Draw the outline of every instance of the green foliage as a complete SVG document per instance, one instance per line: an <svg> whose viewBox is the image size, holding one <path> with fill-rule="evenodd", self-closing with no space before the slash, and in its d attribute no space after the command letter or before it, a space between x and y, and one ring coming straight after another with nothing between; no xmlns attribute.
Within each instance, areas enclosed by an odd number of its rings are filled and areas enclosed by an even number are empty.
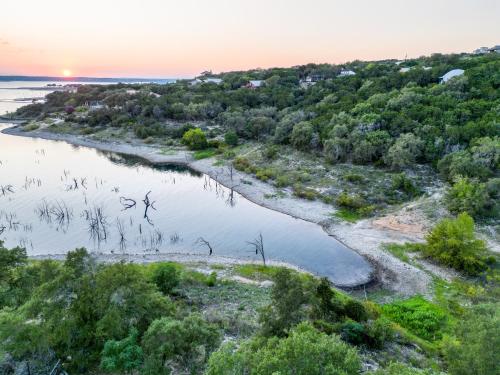
<svg viewBox="0 0 500 375"><path fill-rule="evenodd" d="M412 180L408 178L406 174L403 172L404 173L399 173L394 175L392 179L392 188L396 190L399 190L411 197L417 196L420 193L417 187L413 184Z"/></svg>
<svg viewBox="0 0 500 375"><path fill-rule="evenodd" d="M198 314L192 314L180 321L169 318L162 318L154 321L150 326L144 335L142 342L145 356L145 373L150 374L170 374L167 364L176 368L180 371L187 371L191 373L199 372L203 367L210 354L220 343L220 334L216 326L209 324Z"/></svg>
<svg viewBox="0 0 500 375"><path fill-rule="evenodd" d="M447 340L444 350L445 358L448 364L448 368L450 375L467 375L471 374L480 375L498 375L499 356L498 349L500 346L500 306L497 304L478 305L469 310L465 315L463 321L456 325L454 334L455 336Z"/></svg>
<svg viewBox="0 0 500 375"><path fill-rule="evenodd" d="M423 370L418 368L410 367L402 363L395 362L391 362L388 367L372 372L367 373L370 375L438 375L440 374L430 369Z"/></svg>
<svg viewBox="0 0 500 375"><path fill-rule="evenodd" d="M445 219L438 223L426 237L426 244L421 247L422 253L426 256L431 258L443 264L464 272L469 275L477 275L487 268L485 256L486 248L484 241L476 239L474 232L474 221L468 214L462 213L455 219Z"/></svg>
<svg viewBox="0 0 500 375"><path fill-rule="evenodd" d="M307 150L312 147L313 133L313 128L310 122L304 121L295 125L291 134L291 144L298 149L303 150Z"/></svg>
<svg viewBox="0 0 500 375"><path fill-rule="evenodd" d="M455 181L454 185L450 188L446 194L445 199L446 206L452 213L457 214L464 212L468 213L472 217L477 218L496 215L495 211L499 209L495 207L497 193L496 189L490 192L487 188L487 184L461 177L458 177Z"/></svg>
<svg viewBox="0 0 500 375"><path fill-rule="evenodd" d="M412 298L387 304L382 307L383 314L387 317L421 338L432 341L440 339L444 330L447 325L447 314L439 307L429 302L422 297L418 296Z"/></svg>
<svg viewBox="0 0 500 375"><path fill-rule="evenodd" d="M273 338L267 341L256 339L243 343L237 350L234 344L226 344L210 358L207 375L242 375L246 374L257 375L290 374L331 375L341 374L346 375L354 375L360 372L360 360L356 351L340 340L338 336L331 336L318 332L310 324L302 323L290 332L289 336L283 339Z"/></svg>
<svg viewBox="0 0 500 375"><path fill-rule="evenodd" d="M306 315L305 306L309 299L307 288L299 277L287 268L282 268L277 270L273 278L274 283L272 288L271 295L272 303L261 310L259 320L262 325L262 333L266 336L283 336L294 326L304 319Z"/></svg>
<svg viewBox="0 0 500 375"><path fill-rule="evenodd" d="M212 157L216 155L217 154L217 150L215 149L207 149L205 150L201 150L194 152L193 156L195 160L199 160Z"/></svg>
<svg viewBox="0 0 500 375"><path fill-rule="evenodd" d="M217 273L214 271L210 273L210 274L207 278L206 284L210 287L214 287L216 285L217 281Z"/></svg>
<svg viewBox="0 0 500 375"><path fill-rule="evenodd" d="M143 353L142 348L137 344L138 332L136 329L131 329L130 334L124 339L119 341L111 340L106 341L101 356L100 368L106 372L113 373L119 372L122 373L130 373L137 369L142 365L143 359Z"/></svg>
<svg viewBox="0 0 500 375"><path fill-rule="evenodd" d="M208 147L208 144L205 133L199 128L190 129L185 132L182 137L183 142L189 149L194 150L202 150Z"/></svg>
<svg viewBox="0 0 500 375"><path fill-rule="evenodd" d="M177 269L177 267L172 264L166 263L162 263L157 266L154 271L153 275L153 279L156 285L161 292L165 294L171 294L174 288L178 286L180 280L179 276L179 272Z"/></svg>
<svg viewBox="0 0 500 375"><path fill-rule="evenodd" d="M238 145L238 137L235 131L231 130L227 132L226 132L224 136L224 142L228 145L233 147Z"/></svg>
<svg viewBox="0 0 500 375"><path fill-rule="evenodd" d="M389 149L385 157L385 161L392 169L400 169L412 166L420 155L421 155L423 146L423 141L418 137L411 133L407 133L401 135Z"/></svg>

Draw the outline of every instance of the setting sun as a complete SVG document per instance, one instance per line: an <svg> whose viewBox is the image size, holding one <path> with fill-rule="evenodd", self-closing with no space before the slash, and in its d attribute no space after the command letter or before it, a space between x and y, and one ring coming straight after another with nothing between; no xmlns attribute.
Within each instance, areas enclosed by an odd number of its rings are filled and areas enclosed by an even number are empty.
<svg viewBox="0 0 500 375"><path fill-rule="evenodd" d="M62 72L64 77L69 77L73 74L72 73L70 70L66 69L65 68Z"/></svg>

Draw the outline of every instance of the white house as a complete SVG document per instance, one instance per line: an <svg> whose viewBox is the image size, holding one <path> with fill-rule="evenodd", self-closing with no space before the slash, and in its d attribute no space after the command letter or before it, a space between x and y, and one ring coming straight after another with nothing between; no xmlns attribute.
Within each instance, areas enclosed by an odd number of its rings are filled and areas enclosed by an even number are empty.
<svg viewBox="0 0 500 375"><path fill-rule="evenodd" d="M208 77L203 79L205 81L203 82L210 83L220 84L224 81L223 80L219 78Z"/></svg>
<svg viewBox="0 0 500 375"><path fill-rule="evenodd" d="M404 73L408 72L413 68L409 67L401 67L399 70L400 73Z"/></svg>
<svg viewBox="0 0 500 375"><path fill-rule="evenodd" d="M350 70L342 69L339 74L338 76L341 77L349 76L353 76L357 74L354 71Z"/></svg>
<svg viewBox="0 0 500 375"><path fill-rule="evenodd" d="M246 88L250 88L255 89L263 86L264 85L264 81L262 80L250 80L245 86Z"/></svg>
<svg viewBox="0 0 500 375"><path fill-rule="evenodd" d="M489 48L487 47L481 47L473 51L474 54L485 54L489 52Z"/></svg>
<svg viewBox="0 0 500 375"><path fill-rule="evenodd" d="M464 70L460 69L453 69L445 74L441 77L440 78L440 83L444 83L448 82L452 78L460 76L464 74Z"/></svg>

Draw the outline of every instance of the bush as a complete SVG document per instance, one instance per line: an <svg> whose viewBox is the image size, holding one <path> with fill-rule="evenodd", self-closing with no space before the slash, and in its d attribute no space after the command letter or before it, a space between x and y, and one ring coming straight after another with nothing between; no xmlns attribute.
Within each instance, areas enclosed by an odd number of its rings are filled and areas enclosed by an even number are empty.
<svg viewBox="0 0 500 375"><path fill-rule="evenodd" d="M262 326L262 333L266 336L284 336L290 329L301 321L306 317L305 305L309 300L305 286L297 274L286 268L277 269L277 271L273 277L274 284L271 291L271 297L272 303L260 311L259 320Z"/></svg>
<svg viewBox="0 0 500 375"><path fill-rule="evenodd" d="M182 137L182 141L189 149L194 150L200 150L204 149L208 147L208 145L205 133L199 128L190 129L185 132Z"/></svg>
<svg viewBox="0 0 500 375"><path fill-rule="evenodd" d="M477 181L459 177L455 182L451 189L449 189L445 196L445 203L450 212L457 214L462 212L466 212L472 217L477 218L494 214L493 210L494 202L491 198L486 188L486 184L477 182Z"/></svg>
<svg viewBox="0 0 500 375"><path fill-rule="evenodd" d="M448 370L451 375L467 375L471 374L480 375L498 375L499 356L498 349L500 346L500 305L496 302L495 304L479 305L466 312L463 320L457 325L454 333L456 338L446 341L444 350L445 358L448 364Z"/></svg>
<svg viewBox="0 0 500 375"><path fill-rule="evenodd" d="M443 264L464 272L469 275L477 275L484 271L487 267L484 255L486 251L486 246L484 241L476 239L474 232L474 221L468 214L462 213L455 219L445 219L438 223L426 237L426 244L422 245L421 248L424 255L437 261Z"/></svg>
<svg viewBox="0 0 500 375"><path fill-rule="evenodd" d="M303 185L299 184L295 184L293 187L293 194L298 197L301 198L309 200L315 200L319 196L318 192L312 189L304 187Z"/></svg>
<svg viewBox="0 0 500 375"><path fill-rule="evenodd" d="M429 369L424 370L415 368L414 367L410 367L402 363L392 362L389 366L383 369L379 369L373 372L369 372L368 375L438 375L442 374Z"/></svg>
<svg viewBox="0 0 500 375"><path fill-rule="evenodd" d="M236 133L236 132L231 130L231 131L226 132L224 136L224 141L227 145L232 146L237 146L238 142L238 137Z"/></svg>
<svg viewBox="0 0 500 375"><path fill-rule="evenodd" d="M335 335L329 336L316 330L308 323L302 323L290 332L289 337L281 339L273 338L267 341L258 338L245 342L237 348L233 342L223 346L210 357L207 375L235 375L256 374L263 375L286 374L329 375L358 375L360 370L360 361L357 351L341 341L339 337Z"/></svg>
<svg viewBox="0 0 500 375"><path fill-rule="evenodd" d="M402 173L395 174L392 179L392 188L396 190L400 190L412 198L420 193L411 180L411 179L408 178L406 174L402 172Z"/></svg>
<svg viewBox="0 0 500 375"><path fill-rule="evenodd" d="M163 318L153 321L145 333L142 341L142 345L145 356L145 372L149 374L170 374L170 369L166 366L168 361L169 365L178 368L180 373L199 373L203 367L210 354L220 343L221 336L216 326L208 323L198 314L192 314L180 321L169 318Z"/></svg>
<svg viewBox="0 0 500 375"><path fill-rule="evenodd" d="M174 265L166 263L162 263L155 269L153 275L153 279L156 285L161 292L165 294L170 294L174 288L178 286L179 282L179 273L177 269Z"/></svg>
<svg viewBox="0 0 500 375"><path fill-rule="evenodd" d="M138 332L136 329L132 329L128 337L120 341L112 340L108 340L105 344L101 356L101 362L100 366L105 372L114 373L120 372L121 373L128 373L137 369L142 365L143 357L143 352L141 347L137 344Z"/></svg>
<svg viewBox="0 0 500 375"><path fill-rule="evenodd" d="M416 335L424 339L431 341L441 339L443 330L447 324L447 317L445 312L439 307L427 301L422 296L417 296L406 300L400 301L385 305L382 308L384 315Z"/></svg>
<svg viewBox="0 0 500 375"><path fill-rule="evenodd" d="M294 126L291 135L291 144L296 148L300 150L307 150L311 148L311 143L313 136L313 128L310 122L304 121L299 123Z"/></svg>
<svg viewBox="0 0 500 375"><path fill-rule="evenodd" d="M207 278L206 283L208 287L214 287L216 285L217 279L217 273L214 271L210 273L210 274Z"/></svg>
<svg viewBox="0 0 500 375"><path fill-rule="evenodd" d="M341 327L341 336L343 340L353 345L362 345L365 341L365 327L361 324L357 322L353 321L348 321L343 323Z"/></svg>
<svg viewBox="0 0 500 375"><path fill-rule="evenodd" d="M265 158L269 160L274 160L277 156L279 151L279 147L276 145L267 145L263 153Z"/></svg>
<svg viewBox="0 0 500 375"><path fill-rule="evenodd" d="M367 204L366 203L362 197L358 195L350 195L344 192L341 192L336 199L335 203L340 207L351 209L358 209L363 207Z"/></svg>

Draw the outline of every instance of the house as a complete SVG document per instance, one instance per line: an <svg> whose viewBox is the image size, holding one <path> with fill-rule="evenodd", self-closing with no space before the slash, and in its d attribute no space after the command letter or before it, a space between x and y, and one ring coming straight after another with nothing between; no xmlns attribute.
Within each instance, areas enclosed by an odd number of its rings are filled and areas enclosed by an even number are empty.
<svg viewBox="0 0 500 375"><path fill-rule="evenodd" d="M194 86L202 83L203 81L200 79L196 78L196 79L189 81L189 85L192 86Z"/></svg>
<svg viewBox="0 0 500 375"><path fill-rule="evenodd" d="M445 83L449 81L451 79L460 76L464 74L464 70L460 69L453 69L445 74L441 77L440 78L440 83Z"/></svg>
<svg viewBox="0 0 500 375"><path fill-rule="evenodd" d="M353 76L357 74L354 71L350 70L342 69L339 74L338 77L340 77Z"/></svg>
<svg viewBox="0 0 500 375"><path fill-rule="evenodd" d="M135 89L127 89L126 92L126 94L130 95L134 95L138 93L139 92Z"/></svg>
<svg viewBox="0 0 500 375"><path fill-rule="evenodd" d="M251 80L243 87L254 89L258 88L263 86L265 82L262 80Z"/></svg>
<svg viewBox="0 0 500 375"><path fill-rule="evenodd" d="M409 67L401 67L399 70L400 73L404 73L408 72L413 68Z"/></svg>
<svg viewBox="0 0 500 375"><path fill-rule="evenodd" d="M93 111L101 109L106 107L104 103L100 101L91 101L85 103L85 106L89 108L89 111Z"/></svg>
<svg viewBox="0 0 500 375"><path fill-rule="evenodd" d="M500 53L500 45L496 45L496 46L489 48L489 52L492 53Z"/></svg>
<svg viewBox="0 0 500 375"><path fill-rule="evenodd" d="M485 54L489 52L489 48L487 47L481 47L477 49L472 52L477 55L481 54Z"/></svg>
<svg viewBox="0 0 500 375"><path fill-rule="evenodd" d="M223 81L222 79L218 78L210 77L206 77L208 78L203 78L202 80L207 83L221 84Z"/></svg>

